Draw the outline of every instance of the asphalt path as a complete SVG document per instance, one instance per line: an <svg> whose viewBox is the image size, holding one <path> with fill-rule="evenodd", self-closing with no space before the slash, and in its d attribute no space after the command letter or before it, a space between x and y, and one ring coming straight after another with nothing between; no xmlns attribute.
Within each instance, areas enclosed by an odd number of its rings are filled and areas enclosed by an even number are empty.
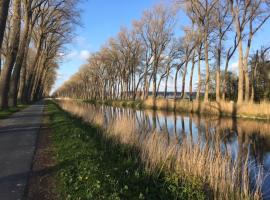
<svg viewBox="0 0 270 200"><path fill-rule="evenodd" d="M14 114L10 117L8 119L0 120L0 200L19 200L23 199L26 188L27 182L31 169L32 162L34 155L36 144L37 136L42 123L42 119L44 104L42 101L30 106L23 110Z"/></svg>

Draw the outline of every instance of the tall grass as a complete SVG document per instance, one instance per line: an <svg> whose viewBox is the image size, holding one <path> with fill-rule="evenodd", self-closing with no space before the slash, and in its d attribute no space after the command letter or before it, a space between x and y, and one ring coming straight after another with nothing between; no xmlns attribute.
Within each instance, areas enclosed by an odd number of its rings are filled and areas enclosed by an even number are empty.
<svg viewBox="0 0 270 200"><path fill-rule="evenodd" d="M230 101L231 102L225 101L215 102L203 102L183 100L177 100L177 101L160 98L156 102L156 107L159 109L174 109L180 111L184 111L196 113L210 114L221 115L226 115L230 116L234 115L240 117L261 118L270 119L270 103L268 102L254 103L248 102L240 104ZM153 107L153 99L149 98L142 103L147 107Z"/></svg>
<svg viewBox="0 0 270 200"><path fill-rule="evenodd" d="M139 150L138 158L141 159L149 173L157 174L166 173L170 177L176 177L177 180L182 181L190 180L198 182L199 185L204 185L210 199L261 199L262 176L260 172L253 180L249 177L252 167L249 161L248 152L241 158L234 159L232 154L229 150L225 152L221 150L219 134L215 134L215 142L210 144L204 141L200 140L195 143L187 137L180 140L176 137L169 137L164 133L160 133L155 130L147 131L142 127L136 126L136 121L133 117L127 118L112 118L108 121L107 117L99 109L87 110L84 104L72 101L68 101L63 100L57 102L64 110L76 116L80 117L86 122L100 126L105 130L104 137L111 137L121 144L128 144Z"/></svg>

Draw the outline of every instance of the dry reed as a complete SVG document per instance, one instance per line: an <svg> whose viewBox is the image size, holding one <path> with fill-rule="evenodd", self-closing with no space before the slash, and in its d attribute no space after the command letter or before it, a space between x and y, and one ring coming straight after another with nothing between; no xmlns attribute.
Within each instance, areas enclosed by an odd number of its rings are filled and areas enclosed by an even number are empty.
<svg viewBox="0 0 270 200"><path fill-rule="evenodd" d="M234 115L240 117L249 118L270 119L270 103L265 101L260 103L255 103L245 102L241 104L236 103L231 101L230 102L226 101L214 102L202 102L183 100L178 100L158 98L156 101L156 108L166 110L173 110L189 112L206 114L223 115L231 116ZM143 105L147 108L148 107L153 107L153 98L149 98L143 101Z"/></svg>
<svg viewBox="0 0 270 200"><path fill-rule="evenodd" d="M260 191L262 183L261 173L258 174L254 188L251 188L249 173L251 167L248 155L244 156L244 160L234 160L230 151L225 152L221 151L219 134L215 134L215 145L210 145L202 141L194 143L190 140L183 138L180 143L177 137L168 138L165 133L161 133L154 130L150 132L146 132L137 127L134 118L113 118L105 125L104 113L94 109L89 112L87 108L87 104L62 100L57 102L64 110L78 117L80 117L85 121L99 126L104 128L105 137L112 137L117 139L120 143L135 146L140 151L139 157L145 164L146 169L151 173L159 173L162 171L169 173L177 174L181 180L186 180L194 177L210 187L214 199L260 199L261 195Z"/></svg>

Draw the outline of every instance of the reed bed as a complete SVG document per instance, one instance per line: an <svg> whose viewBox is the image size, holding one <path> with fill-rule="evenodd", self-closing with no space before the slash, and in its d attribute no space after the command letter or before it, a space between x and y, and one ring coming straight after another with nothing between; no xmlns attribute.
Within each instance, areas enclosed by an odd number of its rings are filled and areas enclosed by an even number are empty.
<svg viewBox="0 0 270 200"><path fill-rule="evenodd" d="M232 116L247 118L270 119L270 102L265 101L258 103L245 102L241 104L236 103L231 101L209 102L182 100L176 100L170 99L158 98L156 101L156 109L163 110L173 110L183 112L207 114L215 115ZM115 106L126 106L135 107L154 108L153 101L152 97L141 101L109 101L105 103Z"/></svg>
<svg viewBox="0 0 270 200"><path fill-rule="evenodd" d="M73 101L59 100L58 102L62 109L76 116L81 118L86 122L97 125L103 129L104 137L111 137L121 144L127 144L139 150L138 156L144 164L147 171L156 175L161 173L165 173L169 176L174 176L180 181L195 181L204 186L210 199L261 199L262 174L258 172L257 177L251 180L249 175L252 168L247 152L244 158L234 159L230 151L225 152L221 150L219 134L215 134L215 143L211 145L206 142L198 141L195 143L187 138L182 138L181 141L176 137L169 137L164 133L157 132L156 130L146 131L136 125L135 118L113 118L108 121L103 113L99 110L90 110L85 109L85 104Z"/></svg>

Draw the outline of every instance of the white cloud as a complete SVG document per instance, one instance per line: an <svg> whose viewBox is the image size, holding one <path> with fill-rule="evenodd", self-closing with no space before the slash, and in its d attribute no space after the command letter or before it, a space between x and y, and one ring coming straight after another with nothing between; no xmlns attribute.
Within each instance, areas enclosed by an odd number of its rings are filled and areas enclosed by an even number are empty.
<svg viewBox="0 0 270 200"><path fill-rule="evenodd" d="M79 55L80 59L85 60L87 60L89 58L90 54L91 53L87 50L81 50Z"/></svg>
<svg viewBox="0 0 270 200"><path fill-rule="evenodd" d="M66 55L62 52L59 52L58 55L60 57L62 57Z"/></svg>
<svg viewBox="0 0 270 200"><path fill-rule="evenodd" d="M78 60L85 61L89 58L90 55L90 51L83 49L85 50L79 50L81 51L74 50L65 55L64 58L69 61L72 60L76 60L74 59Z"/></svg>
<svg viewBox="0 0 270 200"><path fill-rule="evenodd" d="M74 58L78 57L78 52L79 51L76 50L72 51L65 55L65 59L69 60L76 59Z"/></svg>
<svg viewBox="0 0 270 200"><path fill-rule="evenodd" d="M73 39L73 43L72 43L74 47L76 47L82 49L91 49L92 47L92 46L88 40L87 38L80 36L78 36Z"/></svg>
<svg viewBox="0 0 270 200"><path fill-rule="evenodd" d="M229 65L229 71L231 71L237 73L238 71L238 62L233 62L233 63Z"/></svg>
<svg viewBox="0 0 270 200"><path fill-rule="evenodd" d="M59 72L57 74L57 79L63 79L65 76L66 75Z"/></svg>

